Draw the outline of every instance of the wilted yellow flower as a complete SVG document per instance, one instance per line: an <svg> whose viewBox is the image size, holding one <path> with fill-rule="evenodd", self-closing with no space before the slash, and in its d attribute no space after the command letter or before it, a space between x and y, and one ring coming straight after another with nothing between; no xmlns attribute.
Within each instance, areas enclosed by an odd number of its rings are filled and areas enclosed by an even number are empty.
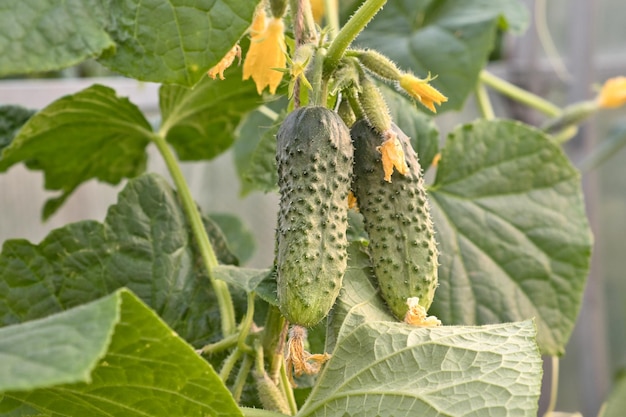
<svg viewBox="0 0 626 417"><path fill-rule="evenodd" d="M404 73L400 78L399 83L402 88L414 98L419 101L433 112L436 113L436 109L434 104L441 105L442 102L445 102L449 99L428 83L433 79L430 76L425 79L421 79L409 73Z"/></svg>
<svg viewBox="0 0 626 417"><path fill-rule="evenodd" d="M227 68L231 66L236 56L241 60L241 48L237 43L222 59L222 60L208 71L208 75L214 80L218 74L220 79L224 81L224 72Z"/></svg>
<svg viewBox="0 0 626 417"><path fill-rule="evenodd" d="M355 209L357 212L358 210L357 201L356 197L352 191L349 191L348 196L348 208L351 209Z"/></svg>
<svg viewBox="0 0 626 417"><path fill-rule="evenodd" d="M269 90L271 94L275 94L277 87L282 79L283 73L273 68L286 68L286 47L284 37L284 25L282 19L273 17L265 28L265 13L262 11L256 15L251 28L251 42L249 50L244 61L243 72L243 79L246 80L252 77L256 85L258 94L261 94L265 87L269 85Z"/></svg>
<svg viewBox="0 0 626 417"><path fill-rule="evenodd" d="M319 373L322 365L332 357L329 353L319 354L312 354L305 350L304 343L307 336L306 329L300 326L293 325L290 330L285 359L288 376L291 384L294 388L296 385L293 379L293 375L300 376L303 374L313 375Z"/></svg>
<svg viewBox="0 0 626 417"><path fill-rule="evenodd" d="M428 316L425 308L419 304L419 298L417 297L407 298L407 305L409 308L404 318L404 322L408 324L420 327L436 327L442 324L440 320L438 320L436 316Z"/></svg>
<svg viewBox="0 0 626 417"><path fill-rule="evenodd" d="M385 182L391 182L391 178L394 168L402 175L406 175L409 171L405 158L405 155L401 144L396 135L392 132L385 132L384 135L387 139L377 149L382 155L382 162Z"/></svg>
<svg viewBox="0 0 626 417"><path fill-rule="evenodd" d="M603 108L616 108L626 104L626 77L623 76L619 77L615 77L610 79L605 82L597 98L598 105Z"/></svg>

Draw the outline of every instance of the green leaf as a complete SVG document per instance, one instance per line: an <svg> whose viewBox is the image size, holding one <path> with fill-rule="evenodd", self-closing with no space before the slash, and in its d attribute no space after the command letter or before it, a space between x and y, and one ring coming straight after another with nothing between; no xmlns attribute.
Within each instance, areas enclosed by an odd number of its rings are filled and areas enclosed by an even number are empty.
<svg viewBox="0 0 626 417"><path fill-rule="evenodd" d="M604 407L604 411L598 416L603 417L620 417L623 415L626 408L626 376L622 370L612 390Z"/></svg>
<svg viewBox="0 0 626 417"><path fill-rule="evenodd" d="M9 352L23 361L26 371L2 386L7 391L4 398L22 402L48 416L62 415L103 417L112 415L168 417L178 415L242 416L232 397L211 366L203 359L134 295L126 290L119 290L108 297L45 319L5 328L0 331L9 335L21 347L14 346ZM51 372L55 368L66 374L43 380L39 370ZM11 369L12 363L1 368Z"/></svg>
<svg viewBox="0 0 626 417"><path fill-rule="evenodd" d="M218 306L194 242L191 230L175 193L163 178L153 174L130 180L119 195L117 204L111 206L103 224L93 221L74 223L53 231L37 246L24 240L9 240L4 243L0 257L0 325L8 325L43 317L91 301L108 294L121 287L128 287L150 306L176 331L189 342L197 346L219 339L220 323Z"/></svg>
<svg viewBox="0 0 626 417"><path fill-rule="evenodd" d="M212 271L215 277L237 287L238 287L248 293L255 291L259 284L268 277L268 275L272 274L272 269L269 268L265 269L245 268L225 265L217 265Z"/></svg>
<svg viewBox="0 0 626 417"><path fill-rule="evenodd" d="M239 217L230 214L222 213L211 213L209 216L212 221L217 224L225 236L228 245L242 264L249 260L252 256L256 247L254 235L252 233L243 223Z"/></svg>
<svg viewBox="0 0 626 417"><path fill-rule="evenodd" d="M104 28L108 18L103 2L99 0L71 0L61 1L19 0L3 0L0 6L0 57L0 76L61 69L79 63L88 58L98 56L105 50L114 48L115 44Z"/></svg>
<svg viewBox="0 0 626 417"><path fill-rule="evenodd" d="M228 243L227 239L219 225L211 218L203 216L202 219L205 230L206 230L214 251L219 263L229 265L239 265L241 260L233 253Z"/></svg>
<svg viewBox="0 0 626 417"><path fill-rule="evenodd" d="M91 373L96 364L105 354L113 333L113 329L119 320L119 296L112 295L85 305L41 319L6 327L0 329L0 392L12 390L29 390L66 383L83 382L91 382Z"/></svg>
<svg viewBox="0 0 626 417"><path fill-rule="evenodd" d="M151 134L151 127L137 107L126 99L117 97L114 90L100 85L94 85L82 91L59 99L29 119L9 146L5 148L0 156L0 172L4 172L17 163L24 162L29 168L43 171L45 176L45 189L50 190L58 190L62 192L60 196L49 201L48 206L44 211L44 218L50 216L69 195L83 182L93 179L117 185L122 179L137 176L145 170L146 160L145 148Z"/></svg>
<svg viewBox="0 0 626 417"><path fill-rule="evenodd" d="M484 67L494 45L497 29L501 28L520 32L527 26L528 14L519 0L503 0L499 1L483 0L389 0L382 11L377 15L357 39L357 45L378 50L396 62L401 69L414 72L417 76L424 78L430 73L438 77L431 84L449 98L448 102L441 106L440 111L461 108L465 100L476 84L480 70Z"/></svg>
<svg viewBox="0 0 626 417"><path fill-rule="evenodd" d="M482 324L524 320L533 317L537 320L539 346L544 354L559 355L563 353L577 316L588 271L592 239L585 213L579 175L560 148L540 131L516 121L480 121L460 127L451 133L443 149L435 183L430 192L432 210L440 251L439 286L430 312L447 324Z"/></svg>
<svg viewBox="0 0 626 417"><path fill-rule="evenodd" d="M536 416L542 373L542 361L534 340L535 330L531 321L478 327L459 327L417 328L401 323L375 321L363 323L341 334L331 359L325 366L309 398L296 416L344 417L349 409L349 415L369 417L445 415L449 417L510 415L521 416Z"/></svg>
<svg viewBox="0 0 626 417"><path fill-rule="evenodd" d="M241 186L240 194L244 196L253 191L269 192L278 190L278 179L275 159L276 153L276 140L275 136L286 114L287 101L286 96L267 104L247 115L237 130L237 138L233 146L234 160Z"/></svg>
<svg viewBox="0 0 626 417"><path fill-rule="evenodd" d="M195 85L209 69L218 63L243 35L250 25L257 1L241 0L216 0L205 2L177 0L171 0L165 3L160 0L131 0L122 2L111 2L110 6L111 23L107 29L117 46L114 54L106 54L99 59L101 63L113 70L139 80L178 84L190 87Z"/></svg>
<svg viewBox="0 0 626 417"><path fill-rule="evenodd" d="M342 290L329 316L326 337L326 346L325 351L330 352L334 350L340 333L344 334L349 332L362 323L378 321L396 321L389 312L379 293L378 287L373 272L370 259L365 246L360 242L352 242L348 248L348 266L343 281Z"/></svg>
<svg viewBox="0 0 626 417"><path fill-rule="evenodd" d="M391 117L394 122L410 139L414 150L417 152L418 158L423 171L428 169L438 151L439 135L438 129L431 118L417 110L416 104L404 97L385 85L379 84L380 89L389 108Z"/></svg>
<svg viewBox="0 0 626 417"><path fill-rule="evenodd" d="M10 105L0 105L0 152L10 144L19 130L35 112L32 110L27 109L20 106Z"/></svg>
<svg viewBox="0 0 626 417"><path fill-rule="evenodd" d="M181 160L195 160L212 159L230 147L234 140L234 132L245 114L259 106L263 99L257 95L255 84L251 81L242 82L241 67L231 67L225 74L226 80L213 80L206 78L193 89L172 85L163 85L159 93L162 121L161 132L173 147Z"/></svg>

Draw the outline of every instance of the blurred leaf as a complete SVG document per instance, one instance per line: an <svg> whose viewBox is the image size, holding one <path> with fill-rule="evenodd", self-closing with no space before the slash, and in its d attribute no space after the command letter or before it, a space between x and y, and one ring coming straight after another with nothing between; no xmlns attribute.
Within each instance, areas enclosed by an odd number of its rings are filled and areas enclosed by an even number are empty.
<svg viewBox="0 0 626 417"><path fill-rule="evenodd" d="M277 169L275 160L276 154L276 140L275 136L286 114L287 99L283 98L267 104L265 107L270 110L276 112L277 119L275 120L268 116L267 111L258 109L248 114L238 129L236 141L233 148L235 164L241 185L241 195L245 197L249 192L258 190L263 192L278 191Z"/></svg>
<svg viewBox="0 0 626 417"><path fill-rule="evenodd" d="M355 210L348 210L348 221L347 238L350 243L354 242L358 242L366 246L369 242L369 237L365 229L363 216L359 212Z"/></svg>
<svg viewBox="0 0 626 417"><path fill-rule="evenodd" d="M176 415L242 416L240 410L212 367L170 329L129 290L119 290L107 297L62 313L35 321L0 329L0 369L10 371L0 377L0 386L5 392L3 402L7 399L22 402L50 417L59 415L105 417L114 415L168 417Z"/></svg>
<svg viewBox="0 0 626 417"><path fill-rule="evenodd" d="M253 256L256 247L254 235L243 223L239 217L230 214L220 213L210 213L209 217L220 229L224 234L229 247L239 260L242 265L246 262Z"/></svg>
<svg viewBox="0 0 626 417"><path fill-rule="evenodd" d="M357 39L357 45L374 49L384 54L396 62L401 69L414 72L417 76L424 78L430 73L438 77L431 84L448 97L449 101L440 107L440 111L462 108L465 100L476 84L480 70L485 66L489 55L494 45L498 28L505 28L516 33L522 32L528 24L528 14L522 3L517 0L503 0L499 1L483 0L389 0L383 9L372 21Z"/></svg>
<svg viewBox="0 0 626 417"><path fill-rule="evenodd" d="M579 174L573 167L558 145L542 132L521 123L501 120L483 121L460 127L451 133L444 147L435 182L429 194L440 251L439 285L431 311L446 324L483 324L517 321L534 317L537 321L539 346L545 355L559 355L563 353L577 317L588 272L592 239L585 212Z"/></svg>
<svg viewBox="0 0 626 417"><path fill-rule="evenodd" d="M9 240L4 243L0 257L0 325L9 325L39 318L91 301L108 294L121 287L128 287L150 306L184 339L197 346L218 340L220 333L219 309L182 208L175 193L164 179L151 173L129 181L118 197L118 203L110 207L104 223L86 221L70 224L53 231L38 245L22 240Z"/></svg>
<svg viewBox="0 0 626 417"><path fill-rule="evenodd" d="M610 394L602 412L598 417L619 417L623 416L626 405L626 374L622 371L617 380Z"/></svg>
<svg viewBox="0 0 626 417"><path fill-rule="evenodd" d="M0 105L0 155L2 150L10 144L18 132L21 128L35 112L35 111L24 108L20 106L10 105Z"/></svg>
<svg viewBox="0 0 626 417"><path fill-rule="evenodd" d="M115 53L105 54L100 58L100 62L114 71L139 80L178 84L190 87L195 85L211 67L217 64L244 34L250 25L255 8L259 0L214 0L206 2L178 0L170 0L165 3L160 0L130 0L121 2L110 2L110 23L107 29L117 45Z"/></svg>
<svg viewBox="0 0 626 417"><path fill-rule="evenodd" d="M75 94L64 97L54 102L30 118L18 133L9 146L5 148L0 156L0 172L4 172L15 164L23 162L31 169L44 171L46 190L61 190L61 195L48 201L43 214L45 219L53 214L63 201L81 184L91 179L95 179L112 184L118 184L122 179L137 176L145 170L146 162L146 149L152 129L143 115L136 106L126 99L117 97L114 90L101 85L94 85Z"/></svg>
<svg viewBox="0 0 626 417"><path fill-rule="evenodd" d="M232 66L225 74L226 80L213 80L207 77L192 89L174 85L163 85L160 89L159 95L162 123L160 131L174 148L180 159L185 161L211 159L216 157L230 147L234 140L235 130L244 116L262 102L262 98L258 96L254 83L249 80L243 83L241 68Z"/></svg>
<svg viewBox="0 0 626 417"><path fill-rule="evenodd" d="M203 216L202 219L205 230L206 230L214 251L219 263L229 265L239 265L241 260L233 253L228 243L227 239L219 225L211 218Z"/></svg>
<svg viewBox="0 0 626 417"><path fill-rule="evenodd" d="M98 0L77 0L55 1L27 0L3 0L0 5L0 76L61 69L82 62L88 58L98 56L105 50L114 48L115 44L105 29L108 19L105 3Z"/></svg>
<svg viewBox="0 0 626 417"><path fill-rule="evenodd" d="M626 145L626 122L613 128L606 139L601 142L583 159L579 165L582 172L585 173L597 168L612 157L618 154L621 149Z"/></svg>
<svg viewBox="0 0 626 417"><path fill-rule="evenodd" d="M409 137L414 150L417 152L419 162L424 172L428 170L436 153L437 155L439 144L439 132L431 117L427 116L422 112L418 110L415 103L407 97L401 95L385 85L379 84L380 89L389 108L391 117L395 124Z"/></svg>
<svg viewBox="0 0 626 417"><path fill-rule="evenodd" d="M542 361L534 340L535 330L531 321L478 327L464 327L448 326L433 328L417 328L400 323L377 321L366 321L347 331L342 330L330 360L325 366L309 398L297 415L302 416L344 417L349 409L349 415L373 417L444 415L452 417L461 416L489 416L494 415L536 416L542 373ZM352 321L349 314L346 321Z"/></svg>

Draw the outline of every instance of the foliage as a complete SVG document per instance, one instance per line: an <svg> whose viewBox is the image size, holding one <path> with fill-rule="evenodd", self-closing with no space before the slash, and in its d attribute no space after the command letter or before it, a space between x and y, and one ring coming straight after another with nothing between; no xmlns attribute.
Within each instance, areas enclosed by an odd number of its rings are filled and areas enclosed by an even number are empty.
<svg viewBox="0 0 626 417"><path fill-rule="evenodd" d="M83 221L54 230L38 244L19 239L4 242L0 256L0 416L171 415L277 416L277 402L299 416L494 415L536 416L542 373L541 354L562 355L576 320L589 267L591 240L578 174L558 144L569 128L582 121L540 98L524 96L520 101L544 111L561 130L548 132L514 121L492 119L488 104L482 102L483 118L450 131L440 149L437 120L400 90L399 78L409 76L425 90L441 94L439 113L460 108L476 86L489 85L514 98L516 90L481 75L500 31L524 32L529 16L519 1L451 0L363 0L341 6L355 13L340 28L338 10L326 10L322 34L316 29L306 0L300 27L287 29L288 58L278 96L259 95L253 80L242 81L242 68L233 64L220 80L203 75L240 42L245 56L257 1L225 0L188 2L72 0L60 3L8 0L0 8L0 76L65 68L91 57L126 77L159 82L160 125L153 127L139 108L107 86L97 84L58 100L37 112L10 105L0 107L0 173L19 163L43 172L46 189L60 192L43 206L43 218L53 215L82 183L94 179L111 184L127 182L103 222ZM363 117L384 136L393 122L408 135L424 170L434 171L434 182L427 188L439 250L439 284L431 310L445 326L423 328L396 321L382 299L362 218L354 209L348 215L348 261L339 298L323 323L310 331L305 371L325 352L332 355L317 374L301 376L291 350L285 361L285 348L298 348L296 336L285 339L285 319L280 315L275 264L258 270L242 266L255 249L248 232L235 216L218 214L202 218L180 171L179 161L210 160L232 148L243 195L253 191L275 192L278 180L275 134L286 116L297 106L315 105L342 109L344 120ZM147 146L155 143L170 172L175 187L156 174L146 173ZM366 63L361 47L385 54L377 63ZM296 401L289 378L292 371L304 397ZM271 0L266 10L283 10L288 0ZM621 396L612 396L606 414L615 415ZM431 99L412 95L429 109L436 109ZM408 195L397 196L409 206L418 202ZM600 108L588 103L585 118ZM299 18L279 15L288 26Z"/></svg>

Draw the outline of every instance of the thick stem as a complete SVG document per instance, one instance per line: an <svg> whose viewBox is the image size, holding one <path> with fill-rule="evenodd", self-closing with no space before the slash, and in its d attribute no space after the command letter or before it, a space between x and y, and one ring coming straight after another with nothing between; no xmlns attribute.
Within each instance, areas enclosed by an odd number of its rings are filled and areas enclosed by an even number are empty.
<svg viewBox="0 0 626 417"><path fill-rule="evenodd" d="M296 47L308 43L317 43L318 36L309 0L290 0L290 5L293 22L293 30L295 35Z"/></svg>
<svg viewBox="0 0 626 417"><path fill-rule="evenodd" d="M487 91L483 83L479 81L476 87L475 92L476 100L480 111L484 119L491 120L495 118L495 114Z"/></svg>
<svg viewBox="0 0 626 417"><path fill-rule="evenodd" d="M327 55L327 50L321 47L317 49L314 60L313 75L313 80L312 84L313 90L313 101L314 105L322 106L326 107L328 96L328 80L323 79L323 68L325 59Z"/></svg>
<svg viewBox="0 0 626 417"><path fill-rule="evenodd" d="M153 134L152 139L162 156L173 180L185 212L195 237L211 284L216 295L220 311L222 331L223 335L227 336L235 332L236 326L234 308L232 302L231 295L225 282L214 279L212 269L219 264L203 224L201 217L177 160L164 138L158 134Z"/></svg>
<svg viewBox="0 0 626 417"><path fill-rule="evenodd" d="M324 75L327 79L337 67L346 50L358 35L385 4L387 0L366 0L349 20L346 24L339 32L336 37L331 43L328 50L328 54L324 66Z"/></svg>
<svg viewBox="0 0 626 417"><path fill-rule="evenodd" d="M552 103L528 91L514 85L492 74L485 70L480 73L480 81L486 85L515 100L539 111L549 116L553 117L558 115L561 113L561 109Z"/></svg>

